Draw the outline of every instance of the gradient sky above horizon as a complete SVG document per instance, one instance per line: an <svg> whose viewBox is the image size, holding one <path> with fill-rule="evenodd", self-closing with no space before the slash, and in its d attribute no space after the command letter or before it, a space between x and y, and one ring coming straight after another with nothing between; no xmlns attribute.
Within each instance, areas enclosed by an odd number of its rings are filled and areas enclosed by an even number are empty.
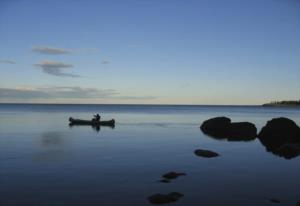
<svg viewBox="0 0 300 206"><path fill-rule="evenodd" d="M88 0L48 0L0 0L0 102L61 103L102 103L169 104L260 104L275 100L300 100L300 0L189 0L185 1L173 0L110 0L104 1Z"/></svg>

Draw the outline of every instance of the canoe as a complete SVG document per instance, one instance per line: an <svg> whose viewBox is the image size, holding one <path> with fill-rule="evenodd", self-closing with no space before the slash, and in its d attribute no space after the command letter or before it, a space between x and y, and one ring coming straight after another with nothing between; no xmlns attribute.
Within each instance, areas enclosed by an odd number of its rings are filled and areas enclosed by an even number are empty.
<svg viewBox="0 0 300 206"><path fill-rule="evenodd" d="M114 126L115 124L115 120L113 119L107 121L103 121L87 120L75 119L71 117L70 116L69 121L71 123L68 123L72 126L73 125L83 125L100 126Z"/></svg>

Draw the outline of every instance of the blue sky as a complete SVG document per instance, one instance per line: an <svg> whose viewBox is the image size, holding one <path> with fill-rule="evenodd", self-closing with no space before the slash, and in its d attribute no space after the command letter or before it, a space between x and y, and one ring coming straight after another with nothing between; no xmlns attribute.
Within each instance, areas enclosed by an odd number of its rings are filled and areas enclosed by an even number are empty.
<svg viewBox="0 0 300 206"><path fill-rule="evenodd" d="M300 2L296 0L194 0L181 1L171 0L141 0L123 1L111 0L107 1L85 0L0 0L0 102L69 103L113 103L158 104L259 104L275 100L300 99Z"/></svg>

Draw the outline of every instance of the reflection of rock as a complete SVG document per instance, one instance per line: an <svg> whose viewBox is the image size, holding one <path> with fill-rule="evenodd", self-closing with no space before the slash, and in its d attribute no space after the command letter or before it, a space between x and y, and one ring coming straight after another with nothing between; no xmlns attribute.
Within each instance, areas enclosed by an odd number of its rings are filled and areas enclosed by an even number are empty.
<svg viewBox="0 0 300 206"><path fill-rule="evenodd" d="M206 158L210 158L219 156L219 154L215 152L207 150L200 149L196 149L194 153L198 156L204 157Z"/></svg>
<svg viewBox="0 0 300 206"><path fill-rule="evenodd" d="M231 123L231 119L230 119L226 117L217 117L204 121L200 128L203 132L204 133L215 138L220 139L226 139L234 141L245 140L243 141L251 140L255 139L257 135L257 130L254 124L253 124L249 122L239 122Z"/></svg>
<svg viewBox="0 0 300 206"><path fill-rule="evenodd" d="M76 126L91 126L91 127L94 131L99 132L101 129L101 125L80 125L69 124L69 127L72 128ZM115 127L115 125L102 125L104 127L108 127L112 129L116 128Z"/></svg>
<svg viewBox="0 0 300 206"><path fill-rule="evenodd" d="M173 192L171 193L164 195L166 194L155 194L149 197L148 198L149 201L153 204L165 204L178 201L178 200L185 195L182 194L177 192Z"/></svg>
<svg viewBox="0 0 300 206"><path fill-rule="evenodd" d="M267 123L262 129L258 136L262 144L266 147L267 151L269 151L276 155L289 159L297 157L300 153L300 129L295 122L289 119L285 118L276 118L267 122Z"/></svg>
<svg viewBox="0 0 300 206"><path fill-rule="evenodd" d="M175 179L180 176L184 176L187 174L185 173L180 173L174 172L170 172L165 174L161 177L168 179Z"/></svg>
<svg viewBox="0 0 300 206"><path fill-rule="evenodd" d="M53 132L55 131L51 132L47 132L43 133L41 137L42 143L43 146L46 147L56 147L62 144L63 144L63 137L61 133L57 132Z"/></svg>
<svg viewBox="0 0 300 206"><path fill-rule="evenodd" d="M33 159L37 161L44 161L42 162L51 161L59 161L63 159L65 155L64 149L66 145L66 139L64 134L60 132L54 131L49 131L41 134L41 140L40 138L41 144L41 148L42 150L38 152L33 154Z"/></svg>

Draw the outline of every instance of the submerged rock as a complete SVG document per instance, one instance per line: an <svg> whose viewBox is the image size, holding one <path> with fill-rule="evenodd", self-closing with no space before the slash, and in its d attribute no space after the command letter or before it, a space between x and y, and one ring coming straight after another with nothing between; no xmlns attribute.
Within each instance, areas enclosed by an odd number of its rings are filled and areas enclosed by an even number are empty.
<svg viewBox="0 0 300 206"><path fill-rule="evenodd" d="M215 138L220 139L226 139L230 141L242 141L253 140L256 138L257 134L257 130L254 124L253 124L249 122L236 122L232 123L230 118L225 117L217 117L210 119L203 122L200 128L203 132L203 133Z"/></svg>
<svg viewBox="0 0 300 206"><path fill-rule="evenodd" d="M197 149L194 153L198 156L204 157L207 158L211 158L221 156L217 153L209 150Z"/></svg>
<svg viewBox="0 0 300 206"><path fill-rule="evenodd" d="M267 124L263 127L258 136L261 143L265 146L267 151L271 152L276 155L287 159L291 159L297 157L300 153L300 127L293 121L287 118L281 118L276 118L271 120L267 122Z"/></svg>
<svg viewBox="0 0 300 206"><path fill-rule="evenodd" d="M162 179L160 180L159 181L159 182L164 183L170 183L172 181L168 179Z"/></svg>
<svg viewBox="0 0 300 206"><path fill-rule="evenodd" d="M171 172L165 174L161 177L168 179L175 179L180 176L184 176L187 174L185 173Z"/></svg>
<svg viewBox="0 0 300 206"><path fill-rule="evenodd" d="M267 198L268 201L272 203L280 203L281 201L279 199L273 198Z"/></svg>
<svg viewBox="0 0 300 206"><path fill-rule="evenodd" d="M149 202L153 204L165 204L178 201L180 198L184 196L183 194L176 192L171 192L173 193L165 194L159 194L159 193L152 195L149 197L148 198Z"/></svg>

